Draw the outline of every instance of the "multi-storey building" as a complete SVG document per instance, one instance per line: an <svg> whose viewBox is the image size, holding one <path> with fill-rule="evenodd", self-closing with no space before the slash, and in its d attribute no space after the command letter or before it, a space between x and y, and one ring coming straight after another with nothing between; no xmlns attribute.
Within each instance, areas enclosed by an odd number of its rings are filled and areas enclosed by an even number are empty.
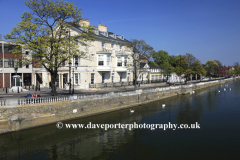
<svg viewBox="0 0 240 160"><path fill-rule="evenodd" d="M17 63L18 59L22 58L21 57L21 54L30 54L30 52L31 51L27 50L22 51L22 53L18 55L13 54L12 51L16 49L16 45L10 44L9 45L6 41L0 40L0 88L4 88L5 87L9 88L13 86L14 86L13 81L13 77L16 73L14 69L15 69L16 65L18 68L17 75L21 76L20 77L20 84L21 86L25 86L32 85L32 73L33 67L32 69L32 64L29 64L22 66L18 64Z"/></svg>
<svg viewBox="0 0 240 160"><path fill-rule="evenodd" d="M69 65L68 62L61 67L58 71L57 81L56 85L60 88L64 88L64 83L69 82L69 74L71 78L71 83L73 83L75 89L80 88L87 89L93 85L97 83L110 83L121 82L132 81L133 74L133 70L129 67L132 62L131 53L132 55L132 50L129 46L130 42L125 39L123 35L118 35L112 32L107 31L107 27L99 23L98 27L94 27L94 40L91 44L86 53L86 58L80 58L76 57L72 58L71 67L71 73L69 73ZM43 82L41 85L47 87L48 87L51 80L50 75L44 68L34 69L34 73L36 73L41 77ZM74 36L81 31L81 26L86 25L91 25L88 19L79 22L79 25L73 25L73 23L68 23L70 26L70 36Z"/></svg>

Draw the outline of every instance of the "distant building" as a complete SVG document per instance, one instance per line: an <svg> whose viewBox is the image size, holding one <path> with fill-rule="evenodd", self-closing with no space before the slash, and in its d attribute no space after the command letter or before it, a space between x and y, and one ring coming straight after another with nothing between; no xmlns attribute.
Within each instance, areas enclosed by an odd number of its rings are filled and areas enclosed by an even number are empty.
<svg viewBox="0 0 240 160"><path fill-rule="evenodd" d="M18 59L21 59L21 54L30 54L30 52L31 51L27 50L22 51L22 53L18 55L11 53L11 51L16 49L16 45L12 44L7 44L7 41L1 40L0 41L0 88L5 88L5 87L9 88L13 86L14 86L13 81L13 75L15 75L15 71L14 69L17 65L18 67L17 75L21 76L20 77L20 82L21 86L25 86L32 85L33 81L33 77L32 73L33 67L32 69L32 64L28 64L24 66L20 65L17 64Z"/></svg>
<svg viewBox="0 0 240 160"><path fill-rule="evenodd" d="M163 79L162 70L157 66L150 66L150 72L151 70L150 79L152 81L158 81L162 79Z"/></svg>
<svg viewBox="0 0 240 160"><path fill-rule="evenodd" d="M150 80L150 76L149 78L150 74L150 69L149 71L150 68L147 62L140 62L140 67L138 75L140 75L138 77L138 81L146 81Z"/></svg>

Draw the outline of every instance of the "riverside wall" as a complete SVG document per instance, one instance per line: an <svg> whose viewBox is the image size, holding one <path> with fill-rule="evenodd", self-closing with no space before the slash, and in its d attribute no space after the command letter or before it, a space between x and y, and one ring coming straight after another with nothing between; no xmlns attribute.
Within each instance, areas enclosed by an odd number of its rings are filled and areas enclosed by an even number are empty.
<svg viewBox="0 0 240 160"><path fill-rule="evenodd" d="M113 111L127 108L147 103L169 97L175 96L181 94L188 94L194 90L206 88L216 85L222 84L235 79L226 79L226 80L206 82L202 83L186 85L175 87L165 87L165 89L152 91L142 90L136 93L138 94L131 94L123 96L103 98L93 99L74 99L66 101L60 101L51 103L47 103L24 105L20 105L13 107L0 107L0 134L8 132L17 131L24 129L30 128L57 122L86 117Z"/></svg>

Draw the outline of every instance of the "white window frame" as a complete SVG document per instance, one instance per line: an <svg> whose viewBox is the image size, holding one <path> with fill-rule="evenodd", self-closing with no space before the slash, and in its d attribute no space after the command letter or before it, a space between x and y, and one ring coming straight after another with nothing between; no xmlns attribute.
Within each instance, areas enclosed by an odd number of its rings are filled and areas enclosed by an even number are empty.
<svg viewBox="0 0 240 160"><path fill-rule="evenodd" d="M74 73L74 84L80 84L79 83L79 79L78 75L80 75L78 73ZM77 83L76 82L77 79Z"/></svg>
<svg viewBox="0 0 240 160"><path fill-rule="evenodd" d="M106 62L107 66L110 66L111 56L112 55L107 55L107 64Z"/></svg>
<svg viewBox="0 0 240 160"><path fill-rule="evenodd" d="M122 57L117 57L117 62L117 67L122 67L123 66L122 61ZM121 61L121 65L119 65L118 64L120 64Z"/></svg>
<svg viewBox="0 0 240 160"><path fill-rule="evenodd" d="M102 48L105 48L105 42L102 42Z"/></svg>
<svg viewBox="0 0 240 160"><path fill-rule="evenodd" d="M98 66L103 66L104 66L104 59L104 55L98 55ZM102 61L103 63L102 65L99 64L100 61Z"/></svg>

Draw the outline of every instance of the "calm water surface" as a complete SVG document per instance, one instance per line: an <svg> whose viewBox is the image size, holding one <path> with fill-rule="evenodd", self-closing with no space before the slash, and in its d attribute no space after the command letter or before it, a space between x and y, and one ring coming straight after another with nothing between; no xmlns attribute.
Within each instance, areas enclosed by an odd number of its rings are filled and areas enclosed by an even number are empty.
<svg viewBox="0 0 240 160"><path fill-rule="evenodd" d="M135 122L139 124L166 124L170 122L178 124L190 124L199 122L201 129L179 129L175 130L169 129L165 131L161 129L152 130L148 129L135 129L131 130L125 129L110 129L106 131L103 129L57 129L55 124L17 132L0 135L0 159L20 159L24 160L31 159L118 159L211 159L239 159L240 155L240 86L240 81L229 82L227 87L223 85L197 91L192 95L177 96L132 108L136 111L132 114L128 109L86 118L65 122L68 123L85 124L86 125L90 122L94 124L129 124ZM166 108L162 108L162 104L166 104ZM222 91L219 94L218 90Z"/></svg>

